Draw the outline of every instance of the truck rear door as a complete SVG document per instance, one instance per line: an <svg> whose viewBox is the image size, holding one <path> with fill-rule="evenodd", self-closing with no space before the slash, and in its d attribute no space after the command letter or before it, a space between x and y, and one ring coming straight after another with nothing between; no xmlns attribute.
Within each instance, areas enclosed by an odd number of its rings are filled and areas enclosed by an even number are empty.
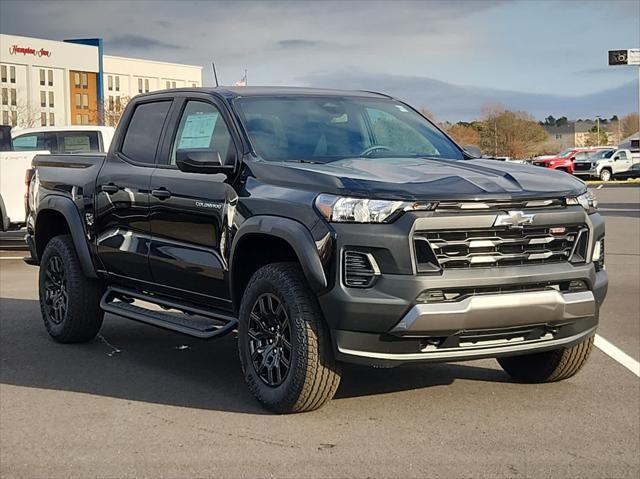
<svg viewBox="0 0 640 479"><path fill-rule="evenodd" d="M156 158L164 128L172 102L171 98L160 97L139 103L121 120L126 127L124 134L119 136L117 144L105 163L97 178L95 220L96 226L98 255L108 273L121 282L149 282L151 278L148 261L150 238L149 209L149 188L151 176L156 165Z"/></svg>

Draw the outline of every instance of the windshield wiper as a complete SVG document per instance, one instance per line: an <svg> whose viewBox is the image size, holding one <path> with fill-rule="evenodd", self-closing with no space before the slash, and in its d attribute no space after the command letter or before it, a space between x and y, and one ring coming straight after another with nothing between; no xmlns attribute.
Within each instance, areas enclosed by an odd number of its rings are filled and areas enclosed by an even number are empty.
<svg viewBox="0 0 640 479"><path fill-rule="evenodd" d="M306 159L289 159L283 161L288 162L299 163L316 164L325 164L325 162L316 160Z"/></svg>

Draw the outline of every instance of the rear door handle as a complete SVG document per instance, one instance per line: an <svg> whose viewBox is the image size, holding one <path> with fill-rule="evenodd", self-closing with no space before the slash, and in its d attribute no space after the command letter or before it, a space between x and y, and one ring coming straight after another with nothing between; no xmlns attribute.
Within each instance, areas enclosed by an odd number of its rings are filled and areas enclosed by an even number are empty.
<svg viewBox="0 0 640 479"><path fill-rule="evenodd" d="M104 185L101 186L101 191L109 194L118 192L120 188L116 185L112 183Z"/></svg>
<svg viewBox="0 0 640 479"><path fill-rule="evenodd" d="M155 197L159 199L166 199L171 197L171 192L165 188L160 188L162 189L155 189L151 191L151 194Z"/></svg>

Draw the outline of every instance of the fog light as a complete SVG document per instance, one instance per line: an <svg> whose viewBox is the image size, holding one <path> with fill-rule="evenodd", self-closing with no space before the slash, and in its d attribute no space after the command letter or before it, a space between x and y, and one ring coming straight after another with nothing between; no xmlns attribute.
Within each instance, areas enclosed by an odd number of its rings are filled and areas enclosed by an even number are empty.
<svg viewBox="0 0 640 479"><path fill-rule="evenodd" d="M588 289L587 285L584 281L580 280L573 280L569 282L568 292L576 292L587 291Z"/></svg>

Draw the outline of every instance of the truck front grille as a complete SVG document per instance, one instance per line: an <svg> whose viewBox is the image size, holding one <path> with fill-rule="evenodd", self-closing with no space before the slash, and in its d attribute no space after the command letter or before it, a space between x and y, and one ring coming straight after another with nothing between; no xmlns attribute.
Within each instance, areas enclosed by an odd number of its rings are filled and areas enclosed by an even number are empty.
<svg viewBox="0 0 640 479"><path fill-rule="evenodd" d="M574 171L588 171L592 168L592 164L589 162L575 162L574 165Z"/></svg>
<svg viewBox="0 0 640 479"><path fill-rule="evenodd" d="M461 268L498 267L565 262L570 261L575 263L584 262L586 255L588 230L585 225L575 225L571 226L551 226L547 227L527 226L520 228L510 228L496 227L478 230L454 230L419 232L413 237L417 249L424 248L424 241L430 246L441 268L446 269Z"/></svg>

